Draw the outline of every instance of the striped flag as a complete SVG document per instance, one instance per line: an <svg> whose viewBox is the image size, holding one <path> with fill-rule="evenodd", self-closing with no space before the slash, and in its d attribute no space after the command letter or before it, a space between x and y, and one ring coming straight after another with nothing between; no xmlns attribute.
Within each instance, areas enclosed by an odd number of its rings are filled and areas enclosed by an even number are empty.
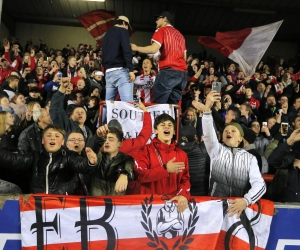
<svg viewBox="0 0 300 250"><path fill-rule="evenodd" d="M210 197L193 197L187 209L182 213L178 212L176 204L166 200L162 200L163 196L153 195L133 195L108 197L85 197L54 195L32 195L27 200L20 198L22 247L23 250L86 249L106 249L110 250L117 249L139 249L191 249L204 250L251 249L260 250L266 248L274 207L274 203L262 199L256 204L248 207L239 219L234 216L229 218L226 213L228 206L228 200L215 200Z"/></svg>
<svg viewBox="0 0 300 250"><path fill-rule="evenodd" d="M255 71L255 69L262 57L272 41L283 21L284 20L262 26L252 28L248 28L241 30L237 31L223 32L217 32L216 38L211 37L203 36L198 37L198 42L212 49L217 50L227 57L238 63L242 70L247 76L251 76Z"/></svg>
<svg viewBox="0 0 300 250"><path fill-rule="evenodd" d="M90 12L89 12L78 17L78 19L80 22L90 33L96 40L100 45L102 43L101 42L106 32L114 25L114 20L115 22L116 15L114 11L99 10L95 10Z"/></svg>

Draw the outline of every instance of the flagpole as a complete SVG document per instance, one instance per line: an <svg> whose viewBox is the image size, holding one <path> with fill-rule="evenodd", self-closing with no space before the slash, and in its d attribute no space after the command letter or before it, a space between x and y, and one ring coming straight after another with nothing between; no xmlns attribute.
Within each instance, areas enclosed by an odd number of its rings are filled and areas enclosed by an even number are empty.
<svg viewBox="0 0 300 250"><path fill-rule="evenodd" d="M1 21L2 14L2 10L3 0L0 0L0 21L1 19L0 23L0 27L1 29L2 19Z"/></svg>

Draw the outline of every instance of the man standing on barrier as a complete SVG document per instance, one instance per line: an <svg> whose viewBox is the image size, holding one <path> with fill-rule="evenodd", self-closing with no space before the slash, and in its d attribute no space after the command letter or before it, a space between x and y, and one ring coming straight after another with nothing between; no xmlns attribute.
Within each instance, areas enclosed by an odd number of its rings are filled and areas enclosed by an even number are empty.
<svg viewBox="0 0 300 250"><path fill-rule="evenodd" d="M154 34L151 41L153 43L149 46L141 47L131 43L132 50L147 54L154 54L159 51L161 55L159 62L159 72L154 83L153 91L154 89L153 103L162 103L177 104L181 98L183 89L186 83L186 49L185 40L181 33L171 25L174 18L170 12L165 11L158 16L156 20L157 29Z"/></svg>
<svg viewBox="0 0 300 250"><path fill-rule="evenodd" d="M132 52L130 47L129 38L128 28L130 27L129 20L126 16L119 16L116 20L114 26L110 30L106 32L102 42L103 56L102 54L104 69L105 67L106 85L106 95L105 100L115 100L119 91L120 95L121 101L129 102L133 102L133 81L135 80L135 76L133 72L132 57Z"/></svg>

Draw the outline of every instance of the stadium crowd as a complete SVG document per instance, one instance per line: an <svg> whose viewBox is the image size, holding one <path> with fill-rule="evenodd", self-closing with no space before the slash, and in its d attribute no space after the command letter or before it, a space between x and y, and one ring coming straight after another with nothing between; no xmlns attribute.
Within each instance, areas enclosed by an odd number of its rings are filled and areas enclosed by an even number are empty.
<svg viewBox="0 0 300 250"><path fill-rule="evenodd" d="M186 208L190 195L208 195L222 197L243 197L234 201L229 213L239 213L247 206L264 197L275 201L292 202L300 201L300 105L299 84L300 80L299 61L295 60L286 61L282 58L268 57L260 62L253 75L245 75L237 64L227 59L222 63L204 52L187 55L183 39L177 47L182 54L181 60L165 59L174 46L161 45L166 41L162 37L167 33L155 32L150 47L141 47L129 43L129 36L125 29L131 28L126 17L120 16L111 30L104 36L103 47L80 44L75 48L69 45L61 49L50 48L41 39L38 46L29 40L24 47L14 38L4 39L0 64L0 180L0 193L38 193L80 195L116 195L146 193L166 194L178 202L178 209L182 211ZM137 138L124 139L121 125L115 119L99 127L99 101L107 100L133 101L136 94L138 100L136 104L144 113L143 128ZM155 117L154 130L156 136L150 144L145 145L152 133L151 118L144 103L167 103L181 106L179 141L173 141L177 123L167 113ZM158 30L168 29L179 37L177 32L171 25L172 16L164 11L156 20ZM261 174L274 174L274 180L266 187ZM121 86L118 80L125 77L128 85Z"/></svg>

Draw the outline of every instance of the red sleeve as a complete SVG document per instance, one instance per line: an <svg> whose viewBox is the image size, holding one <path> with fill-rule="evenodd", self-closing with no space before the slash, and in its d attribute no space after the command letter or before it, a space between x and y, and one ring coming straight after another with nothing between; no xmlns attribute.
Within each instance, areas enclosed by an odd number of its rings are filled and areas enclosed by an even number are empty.
<svg viewBox="0 0 300 250"><path fill-rule="evenodd" d="M191 82L192 81L195 83L197 83L198 80L199 79L194 76L192 76L191 78Z"/></svg>
<svg viewBox="0 0 300 250"><path fill-rule="evenodd" d="M163 30L160 28L156 30L153 35L151 41L154 42L154 41L160 44L161 47L163 44Z"/></svg>
<svg viewBox="0 0 300 250"><path fill-rule="evenodd" d="M295 74L293 74L293 80L296 81L300 78L300 72L299 72Z"/></svg>
<svg viewBox="0 0 300 250"><path fill-rule="evenodd" d="M154 182L167 177L169 176L168 171L161 167L158 161L156 162L150 160L151 156L150 155L150 151L149 149L150 145L146 145L140 150L135 162L134 169L137 174L137 180L141 183Z"/></svg>
<svg viewBox="0 0 300 250"><path fill-rule="evenodd" d="M34 71L36 67L36 65L35 58L31 56L30 59L30 65L31 71Z"/></svg>
<svg viewBox="0 0 300 250"><path fill-rule="evenodd" d="M258 109L260 105L260 103L257 99L256 101L256 109Z"/></svg>
<svg viewBox="0 0 300 250"><path fill-rule="evenodd" d="M9 52L5 52L4 54L4 58L11 63L12 63L11 59L10 54Z"/></svg>
<svg viewBox="0 0 300 250"><path fill-rule="evenodd" d="M120 151L124 153L125 154L132 156L134 158L136 158L136 155L142 147L146 145L147 142L152 134L152 123L150 114L148 112L144 112L143 128L137 137L138 138L128 139L124 140L120 149Z"/></svg>
<svg viewBox="0 0 300 250"><path fill-rule="evenodd" d="M185 196L188 200L190 196L190 177L189 172L188 159L186 155L185 159L186 158L184 162L185 162L185 168L182 175L179 187L179 190L177 194L175 195L180 195Z"/></svg>

